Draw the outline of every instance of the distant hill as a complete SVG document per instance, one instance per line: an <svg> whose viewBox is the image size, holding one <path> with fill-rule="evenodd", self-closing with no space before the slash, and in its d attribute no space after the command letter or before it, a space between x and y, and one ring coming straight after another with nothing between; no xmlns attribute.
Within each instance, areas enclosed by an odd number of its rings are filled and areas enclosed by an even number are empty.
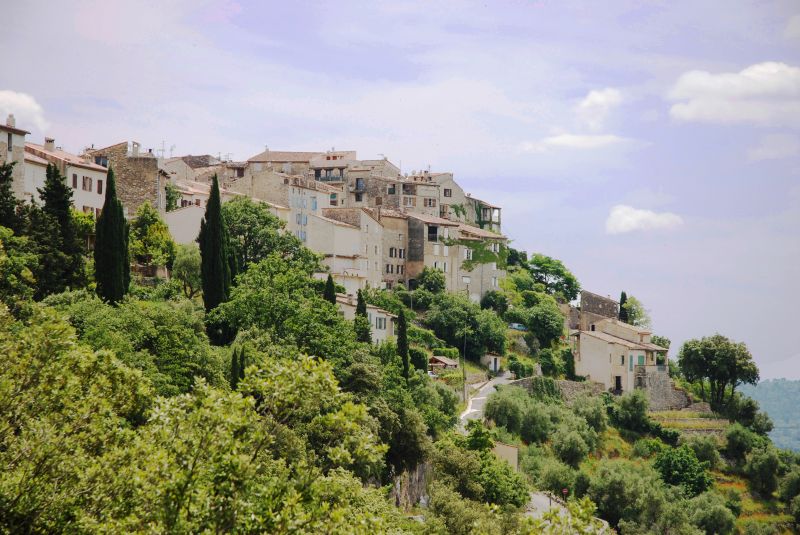
<svg viewBox="0 0 800 535"><path fill-rule="evenodd" d="M757 386L746 385L740 388L742 392L756 400L760 405L762 410L766 411L774 422L776 428L769 434L775 445L781 448L800 451L800 380L775 379L760 382Z"/></svg>

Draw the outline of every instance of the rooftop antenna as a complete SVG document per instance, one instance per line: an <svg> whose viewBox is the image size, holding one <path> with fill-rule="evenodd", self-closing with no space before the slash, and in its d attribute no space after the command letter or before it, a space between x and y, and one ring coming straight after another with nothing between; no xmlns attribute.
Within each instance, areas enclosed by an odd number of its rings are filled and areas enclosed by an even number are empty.
<svg viewBox="0 0 800 535"><path fill-rule="evenodd" d="M160 158L164 158L165 154L165 140L162 140L161 147L161 148L156 151L160 153Z"/></svg>

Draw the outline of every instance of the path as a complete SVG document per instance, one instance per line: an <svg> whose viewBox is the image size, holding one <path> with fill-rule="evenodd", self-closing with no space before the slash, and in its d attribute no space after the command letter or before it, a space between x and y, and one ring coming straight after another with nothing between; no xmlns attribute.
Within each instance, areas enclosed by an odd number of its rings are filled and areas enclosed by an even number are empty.
<svg viewBox="0 0 800 535"><path fill-rule="evenodd" d="M513 380L510 373L504 371L499 375L486 382L468 401L466 409L460 416L460 426L463 430L468 420L483 419L483 414L486 401L489 395L495 391L495 387L499 385L507 384Z"/></svg>

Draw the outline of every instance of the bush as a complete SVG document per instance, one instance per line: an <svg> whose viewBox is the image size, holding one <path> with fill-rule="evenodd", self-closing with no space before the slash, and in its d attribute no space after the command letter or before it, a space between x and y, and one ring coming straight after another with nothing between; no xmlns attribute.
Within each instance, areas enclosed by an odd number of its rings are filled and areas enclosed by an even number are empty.
<svg viewBox="0 0 800 535"><path fill-rule="evenodd" d="M541 462L537 475L535 478L538 488L550 491L557 495L561 495L562 489L566 488L570 490L574 489L576 478L576 471L560 461L551 458L547 458Z"/></svg>
<svg viewBox="0 0 800 535"><path fill-rule="evenodd" d="M507 462L498 458L492 452L485 452L482 457L481 470L477 480L484 488L484 500L489 503L501 505L511 505L520 507L529 501L529 494L527 486L521 475L515 472Z"/></svg>
<svg viewBox="0 0 800 535"><path fill-rule="evenodd" d="M744 471L748 478L751 489L765 497L769 497L778 487L778 479L777 475L780 464L780 460L777 453L773 447L765 447L754 451L748 456Z"/></svg>
<svg viewBox="0 0 800 535"><path fill-rule="evenodd" d="M696 496L702 493L711 485L712 481L706 470L706 465L698 460L693 450L684 444L677 448L669 448L665 449L657 455L654 466L660 474L663 481L671 485L683 487L686 496Z"/></svg>
<svg viewBox="0 0 800 535"><path fill-rule="evenodd" d="M716 438L711 436L691 436L685 440L685 444L692 449L699 460L706 463L711 470L721 467L721 459L718 448L718 442Z"/></svg>
<svg viewBox="0 0 800 535"><path fill-rule="evenodd" d="M481 309L493 309L498 315L503 316L508 309L509 303L507 296L503 293L497 290L493 290L485 293L480 302Z"/></svg>
<svg viewBox="0 0 800 535"><path fill-rule="evenodd" d="M618 399L613 411L612 422L616 427L627 430L639 432L646 432L651 430L651 423L647 413L649 404L649 401L644 391L638 389L624 394Z"/></svg>
<svg viewBox="0 0 800 535"><path fill-rule="evenodd" d="M800 496L797 496L790 501L789 512L792 516L796 524L800 524Z"/></svg>
<svg viewBox="0 0 800 535"><path fill-rule="evenodd" d="M729 426L725 434L726 442L726 446L725 451L728 458L737 463L743 463L747 455L753 448L756 442L755 434L738 423Z"/></svg>
<svg viewBox="0 0 800 535"><path fill-rule="evenodd" d="M649 458L660 453L669 447L659 439L655 438L643 438L635 442L632 451L634 456L644 458Z"/></svg>
<svg viewBox="0 0 800 535"><path fill-rule="evenodd" d="M415 369L427 372L429 360L427 352L423 349L413 346L409 348L409 358L410 362Z"/></svg>
<svg viewBox="0 0 800 535"><path fill-rule="evenodd" d="M796 467L784 476L780 484L780 497L784 502L788 503L795 497L800 495L800 467Z"/></svg>
<svg viewBox="0 0 800 535"><path fill-rule="evenodd" d="M446 287L446 282L444 273L441 270L432 268L426 266L423 269L417 280L419 287L424 289L434 294L443 292Z"/></svg>
<svg viewBox="0 0 800 535"><path fill-rule="evenodd" d="M691 510L690 517L692 523L704 531L707 535L726 535L734 532L736 517L726 506L722 497L715 493L711 492L707 492L698 496L691 500L690 505Z"/></svg>
<svg viewBox="0 0 800 535"><path fill-rule="evenodd" d="M552 425L549 413L546 406L540 402L534 402L528 406L523 415L520 432L522 439L529 443L533 442L540 443L547 440L552 429Z"/></svg>
<svg viewBox="0 0 800 535"><path fill-rule="evenodd" d="M517 356L513 354L509 357L507 366L509 371L513 373L518 378L531 377L534 373L534 365L528 362L524 362L518 359Z"/></svg>
<svg viewBox="0 0 800 535"><path fill-rule="evenodd" d="M572 411L577 415L585 419L589 426L598 433L604 432L607 427L608 418L606 409L602 398L586 394L581 394L572 402L571 407Z"/></svg>
<svg viewBox="0 0 800 535"><path fill-rule="evenodd" d="M573 467L577 467L589 452L589 448L581 435L576 431L572 430L566 426L560 426L553 435L551 443L554 451L560 460Z"/></svg>
<svg viewBox="0 0 800 535"><path fill-rule="evenodd" d="M490 396L486 403L485 412L485 417L493 421L498 425L503 426L511 432L515 434L519 434L524 412L525 413L530 400L527 394L523 389L511 386L501 388Z"/></svg>
<svg viewBox="0 0 800 535"><path fill-rule="evenodd" d="M547 348L541 350L538 354L539 363L542 371L542 374L549 377L558 377L564 374L564 366L560 356L556 354L556 352L551 349Z"/></svg>
<svg viewBox="0 0 800 535"><path fill-rule="evenodd" d="M460 352L457 348L449 347L438 347L433 349L433 355L447 357L456 360L460 359Z"/></svg>

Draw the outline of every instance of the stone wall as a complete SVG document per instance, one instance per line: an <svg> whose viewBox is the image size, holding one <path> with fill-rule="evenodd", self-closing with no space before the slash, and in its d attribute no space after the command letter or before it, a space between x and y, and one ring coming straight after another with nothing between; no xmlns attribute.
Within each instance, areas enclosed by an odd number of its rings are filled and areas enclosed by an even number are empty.
<svg viewBox="0 0 800 535"><path fill-rule="evenodd" d="M650 402L650 411L679 410L691 405L691 401L687 393L676 388L666 369L662 371L649 369L644 366L635 366L635 382L636 388L643 389L647 392Z"/></svg>
<svg viewBox="0 0 800 535"><path fill-rule="evenodd" d="M421 463L412 471L406 471L394 478L393 484L390 493L390 497L398 508L407 511L418 504L427 505L428 499L428 485L432 478L432 466L428 463Z"/></svg>
<svg viewBox="0 0 800 535"><path fill-rule="evenodd" d="M581 312L591 313L610 318L617 318L619 313L619 306L618 302L608 297L604 297L585 290L581 291Z"/></svg>
<svg viewBox="0 0 800 535"><path fill-rule="evenodd" d="M164 179L160 176L157 159L146 152L136 156L128 155L128 142L123 142L106 148L87 151L87 155L93 159L97 156L105 156L108 160L109 166L113 169L116 183L117 195L124 207L128 217L132 217L141 204L147 201L162 212L164 208L161 202Z"/></svg>
<svg viewBox="0 0 800 535"><path fill-rule="evenodd" d="M589 381L583 381L555 380L556 385L560 391L563 399L568 403L572 401L581 394L587 393L591 395L599 395L603 393L605 389L603 384ZM520 387L530 391L534 377L527 377L522 379L511 381L509 385Z"/></svg>
<svg viewBox="0 0 800 535"><path fill-rule="evenodd" d="M362 208L325 208L321 210L323 216L338 221L357 227L361 227L361 216Z"/></svg>

